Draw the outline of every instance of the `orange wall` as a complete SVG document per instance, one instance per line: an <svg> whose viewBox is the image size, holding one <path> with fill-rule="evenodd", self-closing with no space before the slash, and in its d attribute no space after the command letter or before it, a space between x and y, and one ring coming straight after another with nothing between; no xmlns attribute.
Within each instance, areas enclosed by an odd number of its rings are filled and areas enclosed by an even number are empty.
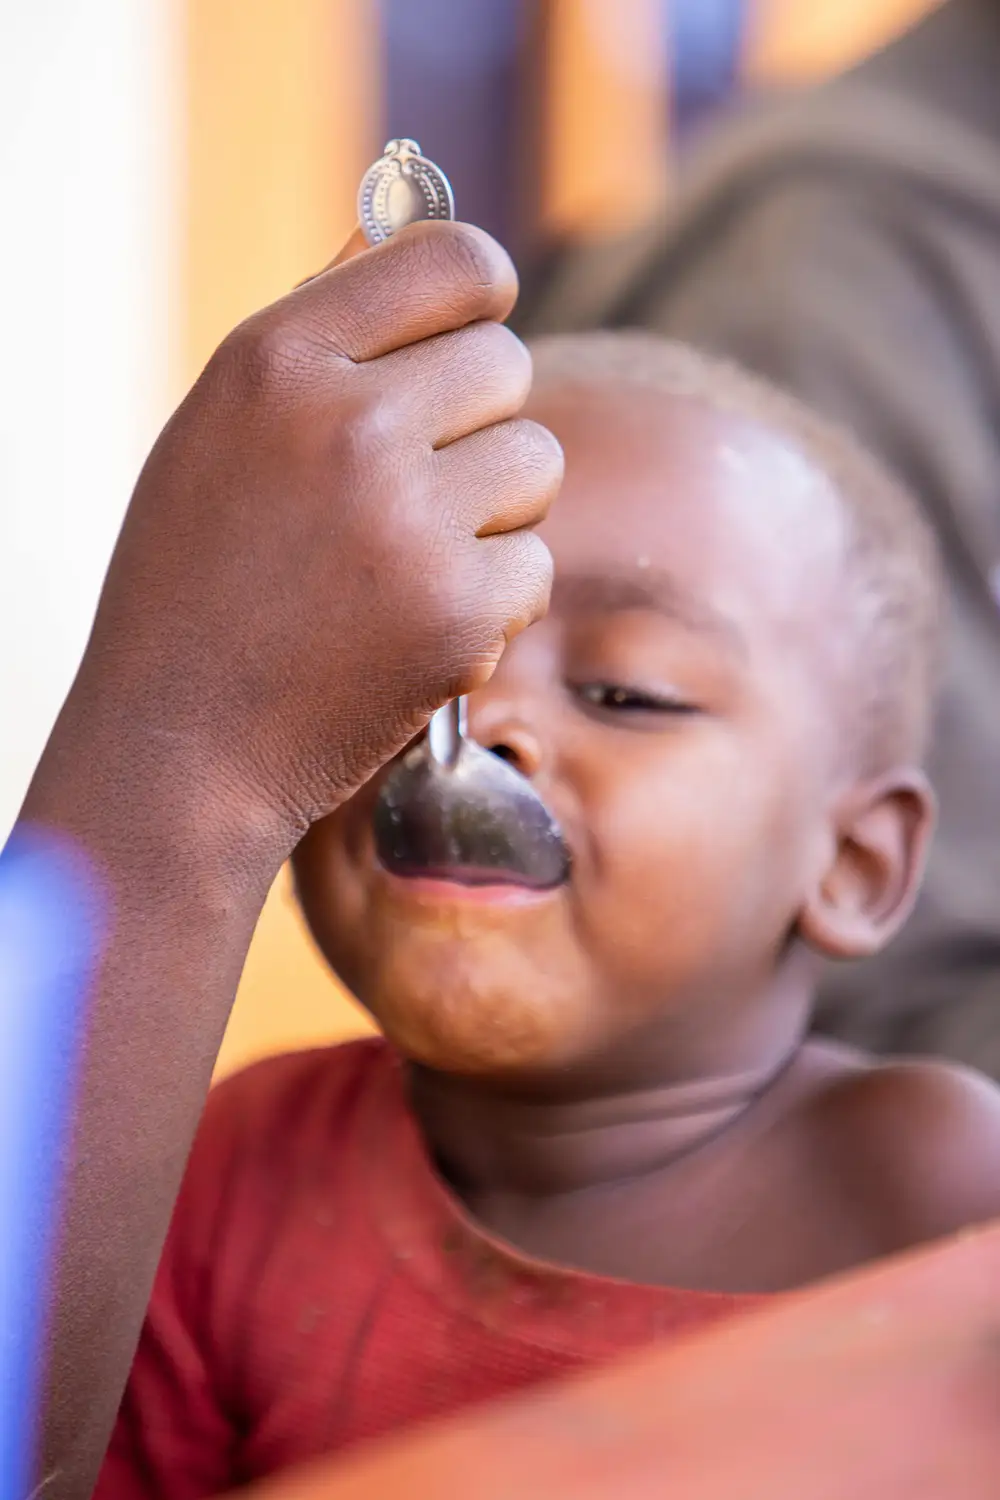
<svg viewBox="0 0 1000 1500"><path fill-rule="evenodd" d="M183 297L186 310L182 375L186 385L194 378L217 343L234 324L327 262L352 229L358 178L377 149L375 54L369 0L187 0L185 49L187 82L186 209ZM269 900L248 958L239 995L219 1065L222 1073L272 1051L345 1035L363 1023L324 969L305 937L283 876Z"/></svg>
<svg viewBox="0 0 1000 1500"><path fill-rule="evenodd" d="M325 264L353 227L356 185L377 141L375 40L370 31L370 0L186 0L186 229L183 277L186 324L184 359L191 378L224 334L241 318L291 288L303 276Z"/></svg>
<svg viewBox="0 0 1000 1500"><path fill-rule="evenodd" d="M533 73L538 82L539 203L544 234L558 237L606 231L618 233L632 221L642 222L665 194L668 171L668 149L664 130L667 62L661 5L644 0L616 0L613 5L580 4L580 0L537 0L536 44L541 55L533 59Z"/></svg>
<svg viewBox="0 0 1000 1500"><path fill-rule="evenodd" d="M885 43L931 9L940 0L753 0L749 8L750 21L746 57L746 72L749 78L769 82L797 82L822 77L848 66Z"/></svg>

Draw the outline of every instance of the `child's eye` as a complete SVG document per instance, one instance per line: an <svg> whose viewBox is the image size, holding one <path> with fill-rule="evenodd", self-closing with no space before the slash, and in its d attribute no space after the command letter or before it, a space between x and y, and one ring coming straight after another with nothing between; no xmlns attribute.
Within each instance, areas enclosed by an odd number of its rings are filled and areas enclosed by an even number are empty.
<svg viewBox="0 0 1000 1500"><path fill-rule="evenodd" d="M625 685L604 683L585 683L577 686L574 691L584 702L593 707L609 711L690 714L696 712L695 707L676 696L660 694Z"/></svg>

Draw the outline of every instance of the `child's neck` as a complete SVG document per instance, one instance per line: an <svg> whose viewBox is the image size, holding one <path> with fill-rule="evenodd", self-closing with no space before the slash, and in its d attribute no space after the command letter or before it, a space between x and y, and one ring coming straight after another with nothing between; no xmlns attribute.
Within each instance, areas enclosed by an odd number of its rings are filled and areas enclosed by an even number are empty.
<svg viewBox="0 0 1000 1500"><path fill-rule="evenodd" d="M412 1078L412 1099L429 1147L447 1175L462 1194L495 1191L552 1197L613 1181L624 1181L662 1170L734 1124L785 1068L787 1056L769 1069L570 1102L546 1102L507 1095L485 1094L476 1084L417 1071Z"/></svg>
<svg viewBox="0 0 1000 1500"><path fill-rule="evenodd" d="M661 1170L693 1152L735 1123L780 1077L800 1048L806 1018L797 1006L771 1014L770 1024L747 1037L738 1025L701 1055L696 1047L687 1062L673 1055L674 1068L614 1067L570 1091L561 1077L552 1089L514 1090L414 1068L411 1074L411 1098L430 1150L454 1186L467 1199L494 1192L551 1198L615 1181L630 1181ZM639 1049L644 1065L657 1053L652 1037Z"/></svg>

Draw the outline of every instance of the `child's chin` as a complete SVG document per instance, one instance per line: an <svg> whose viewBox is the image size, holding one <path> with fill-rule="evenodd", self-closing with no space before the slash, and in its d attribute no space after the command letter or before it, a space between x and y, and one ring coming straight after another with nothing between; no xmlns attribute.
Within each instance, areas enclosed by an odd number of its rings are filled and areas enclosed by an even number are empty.
<svg viewBox="0 0 1000 1500"><path fill-rule="evenodd" d="M525 984L510 986L494 973L487 978L467 971L460 982L442 982L442 977L426 972L417 979L411 974L393 976L389 965L373 986L365 986L364 1002L390 1042L406 1057L436 1071L458 1075L500 1077L548 1070L568 1063L586 1043L573 996L547 985L544 993L524 975Z"/></svg>

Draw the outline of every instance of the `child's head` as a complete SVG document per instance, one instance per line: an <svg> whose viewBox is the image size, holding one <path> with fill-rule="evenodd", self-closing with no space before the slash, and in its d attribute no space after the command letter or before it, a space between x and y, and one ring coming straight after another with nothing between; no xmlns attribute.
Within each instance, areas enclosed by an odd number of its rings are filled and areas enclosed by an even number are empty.
<svg viewBox="0 0 1000 1500"><path fill-rule="evenodd" d="M859 957L881 948L905 918L919 880L932 811L922 775L938 635L939 599L933 541L907 496L845 437L757 379L698 353L638 334L598 334L549 339L535 346L536 383L528 412L553 430L566 450L566 485L542 531L556 562L551 613L512 643L491 682L470 701L470 733L529 775L563 827L574 858L570 882L551 892L485 889L387 875L375 859L370 818L380 779L309 834L295 859L300 899L325 956L403 1051L432 1068L512 1081L561 1077L569 1088L598 1074L662 1081L755 1067L793 1045L805 1022L820 957Z"/></svg>

